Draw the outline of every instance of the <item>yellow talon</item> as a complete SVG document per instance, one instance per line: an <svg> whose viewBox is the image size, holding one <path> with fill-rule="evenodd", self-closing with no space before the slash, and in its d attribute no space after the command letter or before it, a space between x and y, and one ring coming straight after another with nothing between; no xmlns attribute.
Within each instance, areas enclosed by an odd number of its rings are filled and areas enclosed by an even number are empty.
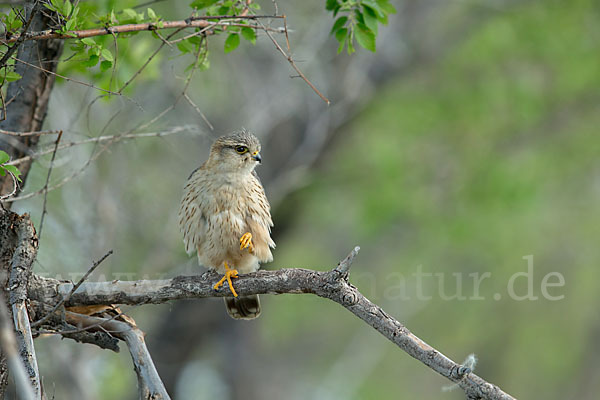
<svg viewBox="0 0 600 400"><path fill-rule="evenodd" d="M244 250L244 249L248 248L250 253L254 253L254 247L252 241L252 235L250 232L246 232L240 239L240 250Z"/></svg>
<svg viewBox="0 0 600 400"><path fill-rule="evenodd" d="M238 295L233 286L232 283L231 279L234 278L238 278L238 271L235 269L230 269L226 262L224 264L226 271L224 275L213 287L213 289L217 290L218 288L224 284L225 280L227 280L230 289L234 297L238 297Z"/></svg>

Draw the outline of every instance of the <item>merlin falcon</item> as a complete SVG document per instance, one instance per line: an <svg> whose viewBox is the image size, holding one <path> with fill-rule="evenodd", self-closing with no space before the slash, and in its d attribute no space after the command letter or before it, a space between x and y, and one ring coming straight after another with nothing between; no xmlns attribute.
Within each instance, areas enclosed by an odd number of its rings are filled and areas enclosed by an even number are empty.
<svg viewBox="0 0 600 400"><path fill-rule="evenodd" d="M185 187L179 212L179 225L182 232L186 252L191 255L196 250L200 264L223 275L220 281L213 288L218 290L226 281L234 297L224 298L228 314L235 319L253 319L259 316L261 309L258 295L238 296L232 284L232 278L238 278L238 273L243 274L258 271L261 263L273 261L271 249L276 246L270 235L273 224L270 212L270 206L261 183L254 169L261 162L260 143L254 135L244 130L228 136L219 137L212 145L208 159L191 174Z"/></svg>

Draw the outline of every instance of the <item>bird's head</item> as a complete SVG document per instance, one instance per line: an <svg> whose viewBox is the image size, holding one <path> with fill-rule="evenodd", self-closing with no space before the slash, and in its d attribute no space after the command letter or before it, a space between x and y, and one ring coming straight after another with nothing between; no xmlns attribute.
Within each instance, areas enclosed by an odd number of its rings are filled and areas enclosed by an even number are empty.
<svg viewBox="0 0 600 400"><path fill-rule="evenodd" d="M208 162L213 166L225 172L251 172L261 161L261 157L260 152L261 148L259 140L252 134L244 130L231 135L219 137L212 146Z"/></svg>

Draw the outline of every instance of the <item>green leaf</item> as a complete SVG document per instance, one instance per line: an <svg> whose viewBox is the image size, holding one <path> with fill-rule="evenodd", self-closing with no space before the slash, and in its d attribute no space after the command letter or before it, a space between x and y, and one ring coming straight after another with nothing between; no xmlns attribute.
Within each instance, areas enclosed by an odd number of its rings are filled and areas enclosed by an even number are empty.
<svg viewBox="0 0 600 400"><path fill-rule="evenodd" d="M0 166L0 176L5 176L6 174L5 170L3 166Z"/></svg>
<svg viewBox="0 0 600 400"><path fill-rule="evenodd" d="M89 68L95 66L99 61L99 56L97 55L93 54L91 55L90 55L88 60L82 62L81 65L82 65Z"/></svg>
<svg viewBox="0 0 600 400"><path fill-rule="evenodd" d="M238 34L230 34L225 41L224 48L225 53L228 53L234 50L239 46L240 42L240 38Z"/></svg>
<svg viewBox="0 0 600 400"><path fill-rule="evenodd" d="M379 18L383 18L387 15L384 11L380 6L377 1L373 0L362 0L360 4L364 7L365 6L369 7L374 10L378 17Z"/></svg>
<svg viewBox="0 0 600 400"><path fill-rule="evenodd" d="M120 20L119 22L123 23L127 23L136 22L137 20L137 12L131 8L127 8L122 10L122 13L125 18Z"/></svg>
<svg viewBox="0 0 600 400"><path fill-rule="evenodd" d="M337 6L339 9L338 1L336 0L327 0L326 3L326 10L334 10Z"/></svg>
<svg viewBox="0 0 600 400"><path fill-rule="evenodd" d="M364 11L363 14L363 20L366 26L376 35L377 35L378 31L378 20L376 14L374 10L368 6L363 6Z"/></svg>
<svg viewBox="0 0 600 400"><path fill-rule="evenodd" d="M20 177L21 173L14 165L6 165L1 167L12 173L18 181L21 181Z"/></svg>
<svg viewBox="0 0 600 400"><path fill-rule="evenodd" d="M3 164L9 161L10 160L10 156L5 152L0 150L0 164Z"/></svg>
<svg viewBox="0 0 600 400"><path fill-rule="evenodd" d="M341 28L343 29L339 29L335 34L335 37L337 41L341 43L345 41L348 35L348 29L346 28Z"/></svg>
<svg viewBox="0 0 600 400"><path fill-rule="evenodd" d="M190 2L190 7L200 9L208 7L218 2L218 0L196 0L191 3Z"/></svg>
<svg viewBox="0 0 600 400"><path fill-rule="evenodd" d="M343 50L346 43L346 37L344 37L340 42L338 47L337 54L340 54Z"/></svg>
<svg viewBox="0 0 600 400"><path fill-rule="evenodd" d="M151 20L155 20L157 18L156 14L152 8L148 8L147 10L147 14L148 16Z"/></svg>
<svg viewBox="0 0 600 400"><path fill-rule="evenodd" d="M46 3L44 3L44 6L50 10L56 12L58 11L53 5Z"/></svg>
<svg viewBox="0 0 600 400"><path fill-rule="evenodd" d="M21 20L17 15L14 8L3 18L8 30L12 31L17 29L21 27L23 23Z"/></svg>
<svg viewBox="0 0 600 400"><path fill-rule="evenodd" d="M68 31L73 31L76 26L76 19L70 19L65 25L65 29Z"/></svg>
<svg viewBox="0 0 600 400"><path fill-rule="evenodd" d="M104 72L108 70L111 69L113 64L112 61L105 60L100 63L100 69L103 73Z"/></svg>
<svg viewBox="0 0 600 400"><path fill-rule="evenodd" d="M346 16L342 16L336 20L330 32L330 34L334 34L333 33L338 31L340 28L344 27L347 21L348 21L348 17Z"/></svg>
<svg viewBox="0 0 600 400"><path fill-rule="evenodd" d="M96 43L93 39L89 38L84 38L80 40L82 41L81 42L87 46L95 46L96 44Z"/></svg>
<svg viewBox="0 0 600 400"><path fill-rule="evenodd" d="M360 46L375 53L376 49L375 34L365 25L361 23L358 23L354 31L356 39Z"/></svg>
<svg viewBox="0 0 600 400"><path fill-rule="evenodd" d="M253 44L257 43L256 42L256 35L255 30L249 27L242 27L241 32L242 36Z"/></svg>
<svg viewBox="0 0 600 400"><path fill-rule="evenodd" d="M111 64L114 60L114 58L110 50L104 48L101 50L101 54L104 59L111 62Z"/></svg>
<svg viewBox="0 0 600 400"><path fill-rule="evenodd" d="M185 53L192 52L195 48L194 44L192 43L188 40L184 40L182 41L177 43L177 46L179 50L183 53Z"/></svg>
<svg viewBox="0 0 600 400"><path fill-rule="evenodd" d="M65 0L64 2L64 6L63 7L62 12L65 17L69 17L70 16L73 9L73 7L70 1L69 0Z"/></svg>
<svg viewBox="0 0 600 400"><path fill-rule="evenodd" d="M9 71L5 73L2 70L2 76L6 81L11 82L16 81L22 78L21 75L13 71Z"/></svg>
<svg viewBox="0 0 600 400"><path fill-rule="evenodd" d="M385 13L390 14L395 14L397 11L394 6L389 3L389 0L376 0L376 2Z"/></svg>

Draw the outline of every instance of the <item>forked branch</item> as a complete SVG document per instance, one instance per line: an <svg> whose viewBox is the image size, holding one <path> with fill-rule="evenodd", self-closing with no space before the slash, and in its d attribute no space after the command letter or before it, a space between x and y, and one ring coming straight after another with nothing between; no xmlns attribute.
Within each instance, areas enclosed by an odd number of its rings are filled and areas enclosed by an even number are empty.
<svg viewBox="0 0 600 400"><path fill-rule="evenodd" d="M353 286L348 282L348 272L351 264L359 249L357 246L335 269L328 271L319 271L297 268L262 271L240 276L235 282L236 289L241 295L260 294L299 294L308 293L332 300L341 305L379 332L411 356L420 361L441 375L455 383L464 390L468 399L510 400L515 399L497 387L474 374L471 370L453 361L417 337L402 324L366 298ZM228 288L216 292L212 287L219 278L216 273L207 272L199 276L183 276L162 280L120 281L84 283L70 296L67 306L78 306L107 304L122 304L137 305L151 303L162 303L172 300L232 296ZM73 284L36 276L30 282L29 295L30 299L51 305L72 291Z"/></svg>

